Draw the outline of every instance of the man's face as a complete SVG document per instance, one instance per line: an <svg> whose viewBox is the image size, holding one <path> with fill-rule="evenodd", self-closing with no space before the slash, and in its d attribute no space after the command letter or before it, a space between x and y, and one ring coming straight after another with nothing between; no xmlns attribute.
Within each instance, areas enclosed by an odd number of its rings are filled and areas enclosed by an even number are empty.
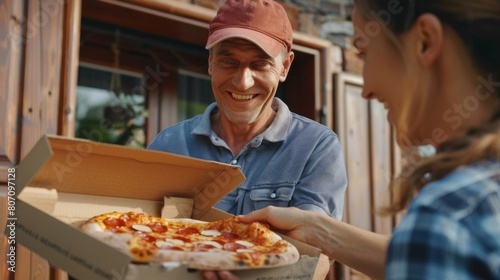
<svg viewBox="0 0 500 280"><path fill-rule="evenodd" d="M209 67L208 72L212 78L212 86L214 95L222 114L232 123L241 125L254 123L264 115L268 115L272 109L271 104L279 83L285 81L290 66L293 59L293 53L285 55L282 53L275 57L271 57L256 45L247 40L239 39L228 39L214 46L209 57Z"/></svg>

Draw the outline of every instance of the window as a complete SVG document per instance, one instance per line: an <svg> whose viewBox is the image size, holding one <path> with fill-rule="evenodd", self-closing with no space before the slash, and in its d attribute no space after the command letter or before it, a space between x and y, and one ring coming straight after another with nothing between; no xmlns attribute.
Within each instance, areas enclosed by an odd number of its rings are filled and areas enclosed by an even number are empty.
<svg viewBox="0 0 500 280"><path fill-rule="evenodd" d="M212 91L210 78L208 75L207 76L185 71L179 71L178 82L178 94L177 119L178 121L193 117L204 112L206 108L210 103L215 102Z"/></svg>
<svg viewBox="0 0 500 280"><path fill-rule="evenodd" d="M142 82L141 75L119 71L106 69L101 67L82 64L79 69L77 92L75 137L89 139L94 141L124 145L140 148L144 148L145 144L145 126L147 114L147 110L145 106L145 94Z"/></svg>
<svg viewBox="0 0 500 280"><path fill-rule="evenodd" d="M79 69L75 114L75 137L89 139L95 141L144 148L158 132L166 127L203 112L207 105L215 101L211 89L210 77L206 74L208 53L203 46L197 46L169 38L154 35L147 32L140 32L121 26L82 18Z"/></svg>

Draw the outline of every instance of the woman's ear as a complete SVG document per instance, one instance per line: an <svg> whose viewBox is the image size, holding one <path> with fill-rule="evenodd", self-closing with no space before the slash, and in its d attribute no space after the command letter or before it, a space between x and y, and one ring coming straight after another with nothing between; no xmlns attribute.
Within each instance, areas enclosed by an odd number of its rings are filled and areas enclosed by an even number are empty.
<svg viewBox="0 0 500 280"><path fill-rule="evenodd" d="M414 31L416 32L417 40L417 51L417 56L424 66L428 66L432 65L441 54L443 46L443 27L441 21L433 14L426 13L419 16L416 21L414 25Z"/></svg>

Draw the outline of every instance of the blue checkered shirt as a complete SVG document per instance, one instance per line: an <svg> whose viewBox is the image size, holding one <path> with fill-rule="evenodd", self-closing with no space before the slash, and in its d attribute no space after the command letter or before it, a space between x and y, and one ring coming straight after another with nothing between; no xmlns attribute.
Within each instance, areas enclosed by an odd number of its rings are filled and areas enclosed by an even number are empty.
<svg viewBox="0 0 500 280"><path fill-rule="evenodd" d="M500 162L484 162L459 169L442 179L427 185L412 202L405 217L395 231L389 246L386 274L386 279L425 279L450 280L473 279L500 279Z"/></svg>

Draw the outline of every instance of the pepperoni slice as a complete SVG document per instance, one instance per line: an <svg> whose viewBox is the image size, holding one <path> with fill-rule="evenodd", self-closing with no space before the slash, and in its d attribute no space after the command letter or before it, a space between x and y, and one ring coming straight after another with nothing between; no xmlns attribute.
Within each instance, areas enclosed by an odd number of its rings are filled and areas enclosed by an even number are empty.
<svg viewBox="0 0 500 280"><path fill-rule="evenodd" d="M190 227L182 227L184 228L179 228L176 233L180 234L185 235L200 234L200 231L198 229Z"/></svg>
<svg viewBox="0 0 500 280"><path fill-rule="evenodd" d="M146 225L151 228L153 232L160 233L164 233L168 231L168 227L158 222L151 222Z"/></svg>
<svg viewBox="0 0 500 280"><path fill-rule="evenodd" d="M223 245L223 248L224 250L234 252L239 249L247 249L247 247L243 245L233 242L228 242Z"/></svg>
<svg viewBox="0 0 500 280"><path fill-rule="evenodd" d="M120 220L126 224L130 219L130 217L127 213L123 213L125 214L120 215L119 220Z"/></svg>
<svg viewBox="0 0 500 280"><path fill-rule="evenodd" d="M227 244L225 243L228 241L218 238L217 239L213 239L213 241L219 243L221 245Z"/></svg>
<svg viewBox="0 0 500 280"><path fill-rule="evenodd" d="M200 243L195 243L194 246L193 251L196 251L203 252L207 251L211 249L215 249L216 247L214 245L198 242Z"/></svg>
<svg viewBox="0 0 500 280"><path fill-rule="evenodd" d="M140 231L138 231L134 233L135 235L148 242L153 243L157 240L154 236L152 236L147 233Z"/></svg>
<svg viewBox="0 0 500 280"><path fill-rule="evenodd" d="M103 222L107 227L107 228L111 229L115 229L119 227L122 227L126 225L124 221L120 219L118 219L114 217L108 217L103 220Z"/></svg>
<svg viewBox="0 0 500 280"><path fill-rule="evenodd" d="M227 232L222 232L222 234L221 235L226 238L229 239L240 239L240 236L238 234Z"/></svg>
<svg viewBox="0 0 500 280"><path fill-rule="evenodd" d="M186 243L192 242L190 241L192 240L188 237L181 235L177 235L176 234L175 239L178 239L184 241Z"/></svg>
<svg viewBox="0 0 500 280"><path fill-rule="evenodd" d="M255 265L258 265L262 262L262 258L263 254L259 252L253 251L255 252L250 252L249 255L251 256L252 260Z"/></svg>

